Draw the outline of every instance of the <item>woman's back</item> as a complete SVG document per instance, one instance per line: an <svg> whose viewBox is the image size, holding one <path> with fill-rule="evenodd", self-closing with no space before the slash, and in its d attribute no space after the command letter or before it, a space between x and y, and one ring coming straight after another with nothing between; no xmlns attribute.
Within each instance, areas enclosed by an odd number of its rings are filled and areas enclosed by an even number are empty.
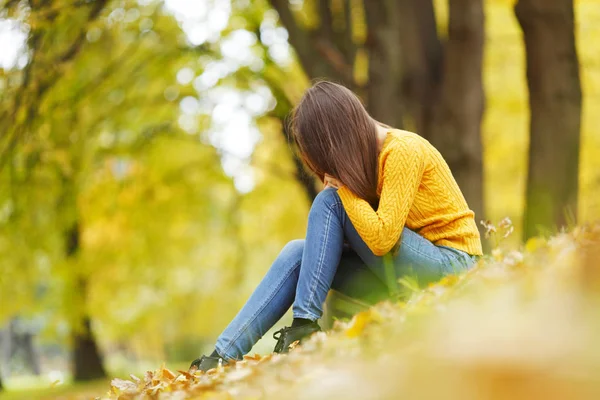
<svg viewBox="0 0 600 400"><path fill-rule="evenodd" d="M400 231L404 225L434 243L459 249L473 255L482 255L480 239L473 213L469 208L447 164L439 152L426 140L417 134L407 131L390 129L380 152L378 166L378 184L377 193L382 196L377 212L345 188L340 189L340 197L352 222L367 244L377 253L385 253L397 240L393 232Z"/></svg>

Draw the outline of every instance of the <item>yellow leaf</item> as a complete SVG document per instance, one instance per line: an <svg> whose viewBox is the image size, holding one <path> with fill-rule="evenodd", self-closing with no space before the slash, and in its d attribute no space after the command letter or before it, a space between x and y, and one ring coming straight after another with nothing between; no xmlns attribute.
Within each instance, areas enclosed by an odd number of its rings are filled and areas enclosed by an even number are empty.
<svg viewBox="0 0 600 400"><path fill-rule="evenodd" d="M161 371L162 373L162 377L168 379L174 379L176 376L173 372L168 369L163 367Z"/></svg>
<svg viewBox="0 0 600 400"><path fill-rule="evenodd" d="M364 311L359 313L354 316L350 323L350 327L345 332L347 337L353 338L358 336L361 334L368 322L372 320L370 311Z"/></svg>
<svg viewBox="0 0 600 400"><path fill-rule="evenodd" d="M503 253L501 249L497 248L493 250L492 251L492 255L494 259L498 261L502 261L503 257Z"/></svg>
<svg viewBox="0 0 600 400"><path fill-rule="evenodd" d="M120 378L116 378L111 381L111 385L113 390L116 394L125 393L136 393L137 391L137 385L131 381L119 379Z"/></svg>
<svg viewBox="0 0 600 400"><path fill-rule="evenodd" d="M525 248L527 252L532 253L546 245L546 241L542 238L538 237L534 237L529 239L526 243Z"/></svg>

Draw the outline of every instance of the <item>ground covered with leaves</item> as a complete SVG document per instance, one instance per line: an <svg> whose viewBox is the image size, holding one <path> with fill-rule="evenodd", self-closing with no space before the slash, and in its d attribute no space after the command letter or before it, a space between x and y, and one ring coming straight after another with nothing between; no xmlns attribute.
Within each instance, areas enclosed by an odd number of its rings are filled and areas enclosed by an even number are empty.
<svg viewBox="0 0 600 400"><path fill-rule="evenodd" d="M105 399L292 399L359 399L426 398L547 399L600 398L600 224L578 228L548 239L532 239L520 250L497 249L470 272L460 276L450 276L424 290L415 292L408 302L385 302L355 316L351 321L337 324L331 332L316 334L310 341L286 355L251 356L233 366L215 369L207 373L176 371L163 368L129 380L114 379Z"/></svg>

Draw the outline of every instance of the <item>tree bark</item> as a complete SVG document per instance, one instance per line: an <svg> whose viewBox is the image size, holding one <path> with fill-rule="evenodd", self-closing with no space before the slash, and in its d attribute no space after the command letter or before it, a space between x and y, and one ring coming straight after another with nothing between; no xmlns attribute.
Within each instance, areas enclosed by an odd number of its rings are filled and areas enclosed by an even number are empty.
<svg viewBox="0 0 600 400"><path fill-rule="evenodd" d="M449 0L449 30L443 58L442 82L439 93L431 107L431 117L424 118L422 135L428 139L442 154L448 164L470 207L475 213L476 219L482 219L484 212L483 185L483 168L481 134L481 124L484 106L484 95L482 77L482 70L484 39L484 21L483 0Z"/></svg>
<svg viewBox="0 0 600 400"><path fill-rule="evenodd" d="M372 117L379 121L400 129L404 127L403 115L402 82L402 51L400 43L400 25L398 19L401 9L398 2L379 0L364 1L365 14L367 25L367 34L366 47L368 51L369 68L368 75L367 100L367 108Z"/></svg>
<svg viewBox="0 0 600 400"><path fill-rule="evenodd" d="M11 335L10 330L10 326L8 323L6 329L0 331L0 391L4 390L1 379L4 374L8 375L8 370L3 368L7 368L10 358Z"/></svg>
<svg viewBox="0 0 600 400"><path fill-rule="evenodd" d="M5 356L6 362L17 357L21 357L20 362L30 370L36 376L40 375L41 371L39 360L34 349L33 334L28 331L27 323L18 317L13 317L8 325L6 343L6 351Z"/></svg>
<svg viewBox="0 0 600 400"><path fill-rule="evenodd" d="M74 334L73 367L74 381L78 382L104 378L106 375L98 347L95 338L91 329L91 319L86 315L83 320L83 326L82 330Z"/></svg>
<svg viewBox="0 0 600 400"><path fill-rule="evenodd" d="M443 47L437 29L437 24L435 16L435 9L432 0L399 0L400 10L400 42L405 56L402 61L403 74L402 81L402 92L407 111L403 118L407 124L408 129L412 129L421 134L425 131L427 123L431 118L432 109L439 94L442 78L443 56Z"/></svg>
<svg viewBox="0 0 600 400"><path fill-rule="evenodd" d="M77 285L76 289L82 298L83 304L81 305L83 308L82 326L77 329L73 328L72 338L73 342L72 364L74 381L78 382L96 379L105 378L106 374L103 365L102 359L91 326L91 320L87 312L85 305L85 300L87 289L87 281L80 276L77 280ZM66 254L67 258L73 258L77 256L80 248L80 224L76 221L66 233Z"/></svg>
<svg viewBox="0 0 600 400"><path fill-rule="evenodd" d="M41 373L41 368L39 358L35 350L34 343L34 335L30 332L25 332L21 334L21 343L22 349L24 353L24 360L31 370L34 375L39 376Z"/></svg>
<svg viewBox="0 0 600 400"><path fill-rule="evenodd" d="M519 0L515 7L515 12L523 32L525 42L530 111L530 136L529 159L524 226L524 239L540 234L540 230L549 230L562 227L571 222L576 223L582 92L580 81L578 56L576 51L574 6L572 0Z"/></svg>
<svg viewBox="0 0 600 400"><path fill-rule="evenodd" d="M345 41L343 47L339 48L339 36L333 28L330 5L328 0L320 0L318 9L320 22L317 29L308 30L298 24L290 7L289 0L269 0L271 5L278 13L281 22L288 32L290 43L294 49L305 72L311 79L322 78L333 79L349 87L354 87L353 74L352 55L354 50L351 41Z"/></svg>

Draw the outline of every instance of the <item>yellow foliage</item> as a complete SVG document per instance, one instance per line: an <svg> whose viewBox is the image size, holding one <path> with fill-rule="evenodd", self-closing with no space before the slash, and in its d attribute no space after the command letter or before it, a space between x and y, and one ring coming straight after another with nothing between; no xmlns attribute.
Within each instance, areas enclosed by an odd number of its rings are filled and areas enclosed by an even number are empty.
<svg viewBox="0 0 600 400"><path fill-rule="evenodd" d="M361 335L363 330L368 323L371 319L371 315L370 311L364 311L355 315L352 319L349 326L345 331L346 337L353 338Z"/></svg>
<svg viewBox="0 0 600 400"><path fill-rule="evenodd" d="M538 237L533 237L528 240L525 245L525 250L528 252L533 253L539 249L544 247L546 245L546 241L542 238Z"/></svg>
<svg viewBox="0 0 600 400"><path fill-rule="evenodd" d="M159 394L164 399L240 397L284 398L395 398L399 395L409 398L445 398L454 399L475 398L498 399L531 398L560 399L595 399L600 393L600 384L594 372L600 368L600 352L595 344L600 331L599 313L600 297L596 289L600 283L600 274L588 275L597 262L584 256L600 247L600 225L581 226L571 234L560 234L550 239L546 248L520 253L522 262L518 268L505 260L486 260L467 273L441 282L414 294L407 304L382 303L367 311L359 313L350 322L337 324L333 331L327 334L319 332L287 355L247 356L244 361L204 372L173 374L163 367L155 372L148 372L144 380L113 380L110 398L136 398L140 395Z"/></svg>
<svg viewBox="0 0 600 400"><path fill-rule="evenodd" d="M508 215L515 221L516 233L513 242L520 237L527 169L529 107L525 71L525 51L521 31L513 11L515 0L485 0L486 22L486 37L484 65L484 82L486 93L486 110L483 127L486 211L489 219L496 220ZM581 145L579 210L581 222L600 219L600 130L597 123L597 115L600 108L600 8L597 0L580 0L575 2L577 30L576 34L579 57L583 92L582 141ZM444 1L437 1L436 5L441 11L445 9Z"/></svg>

